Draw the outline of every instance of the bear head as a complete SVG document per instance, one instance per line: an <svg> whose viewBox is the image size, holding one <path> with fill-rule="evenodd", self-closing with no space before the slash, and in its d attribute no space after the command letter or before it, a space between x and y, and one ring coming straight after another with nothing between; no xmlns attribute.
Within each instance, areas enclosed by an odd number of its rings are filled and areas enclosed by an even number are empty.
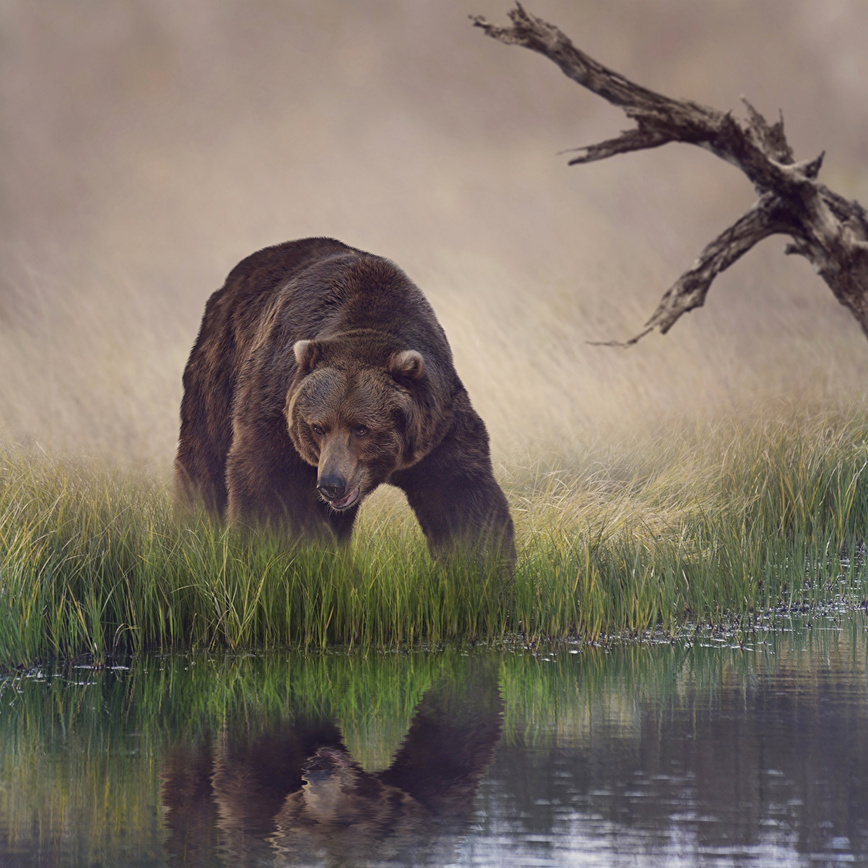
<svg viewBox="0 0 868 868"><path fill-rule="evenodd" d="M426 363L422 353L412 348L397 349L371 333L360 332L326 339L296 341L293 348L297 369L287 396L286 413L290 437L301 458L318 469L317 488L321 496L334 510L346 510L359 504L364 497L389 478L394 471L409 467L430 451L435 432L430 429L432 398Z"/></svg>

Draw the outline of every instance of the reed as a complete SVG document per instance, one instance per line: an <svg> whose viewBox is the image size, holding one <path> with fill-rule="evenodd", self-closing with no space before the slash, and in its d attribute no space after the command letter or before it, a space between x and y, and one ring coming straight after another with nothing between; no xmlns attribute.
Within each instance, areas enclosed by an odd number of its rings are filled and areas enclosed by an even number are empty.
<svg viewBox="0 0 868 868"><path fill-rule="evenodd" d="M434 565L407 507L386 498L366 506L355 541L344 550L291 546L270 536L244 537L206 523L183 524L175 520L168 485L130 470L50 457L11 447L0 449L0 665L11 667L50 657L205 648L353 647L386 649L478 640L496 641L517 633L529 640L563 637L597 641L661 629L672 636L689 625L743 626L766 613L868 598L863 548L868 514L868 417L858 409L820 412L779 406L758 419L673 425L543 466L517 461L506 485L517 521L519 565L511 585L468 564Z"/></svg>

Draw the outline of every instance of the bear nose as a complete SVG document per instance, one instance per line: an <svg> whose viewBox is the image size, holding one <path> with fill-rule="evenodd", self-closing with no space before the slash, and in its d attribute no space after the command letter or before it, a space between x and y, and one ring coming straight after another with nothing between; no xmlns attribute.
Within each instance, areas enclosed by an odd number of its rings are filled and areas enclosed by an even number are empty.
<svg viewBox="0 0 868 868"><path fill-rule="evenodd" d="M346 480L342 477L338 475L328 475L318 480L317 489L322 496L329 501L336 501L344 494L346 487Z"/></svg>

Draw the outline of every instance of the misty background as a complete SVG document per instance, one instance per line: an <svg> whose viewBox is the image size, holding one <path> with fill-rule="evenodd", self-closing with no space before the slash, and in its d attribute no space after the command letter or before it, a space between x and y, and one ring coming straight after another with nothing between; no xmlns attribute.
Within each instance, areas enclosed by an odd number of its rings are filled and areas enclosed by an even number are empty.
<svg viewBox="0 0 868 868"><path fill-rule="evenodd" d="M781 401L836 405L865 399L868 341L804 259L783 256L784 238L769 239L716 281L704 308L681 320L667 336L650 335L630 351L593 347L587 341L628 338L639 330L663 294L708 242L752 205L756 195L740 172L698 148L674 145L574 168L560 151L612 137L629 125L623 114L567 79L551 62L524 49L501 46L470 25L469 13L506 24L508 0L244 0L118 0L0 0L0 438L51 451L121 458L168 475L176 444L182 372L207 299L241 258L264 246L311 235L329 236L395 260L426 293L450 338L459 372L488 427L499 467L549 453L569 459L591 442L698 415L763 413ZM526 9L557 25L591 56L647 87L743 115L742 95L773 121L781 110L797 160L827 152L821 180L843 196L868 204L866 83L868 79L868 4L854 0L527 0Z"/></svg>

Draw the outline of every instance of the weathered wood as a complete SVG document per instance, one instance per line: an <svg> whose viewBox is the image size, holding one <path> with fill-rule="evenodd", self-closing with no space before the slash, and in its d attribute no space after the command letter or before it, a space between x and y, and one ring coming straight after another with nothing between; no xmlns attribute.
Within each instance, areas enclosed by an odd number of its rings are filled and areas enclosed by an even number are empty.
<svg viewBox="0 0 868 868"><path fill-rule="evenodd" d="M607 342L619 346L631 346L655 328L665 334L682 314L703 305L713 279L764 238L776 233L791 236L785 252L807 258L838 299L854 316L868 338L868 217L859 202L846 200L817 181L824 156L797 163L785 136L783 118L772 125L746 100L747 120L739 121L733 115L686 100L673 99L640 86L583 53L560 29L530 14L519 3L510 13L511 27L495 27L479 16L471 16L476 26L501 43L526 47L548 57L571 79L620 108L637 126L612 139L578 149L570 165L587 163L628 152L658 147L673 141L701 146L740 169L751 181L760 199L736 222L705 247L695 265L668 290L642 332L625 342Z"/></svg>

